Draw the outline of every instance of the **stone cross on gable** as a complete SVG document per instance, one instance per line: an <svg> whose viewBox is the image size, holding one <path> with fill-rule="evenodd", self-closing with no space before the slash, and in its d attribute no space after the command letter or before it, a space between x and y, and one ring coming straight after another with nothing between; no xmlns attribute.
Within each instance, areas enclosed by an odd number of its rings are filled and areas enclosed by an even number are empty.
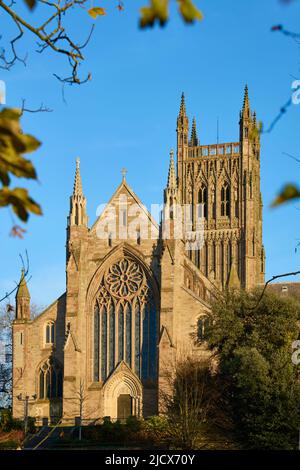
<svg viewBox="0 0 300 470"><path fill-rule="evenodd" d="M123 181L125 181L127 172L127 169L126 168L122 168L121 172Z"/></svg>

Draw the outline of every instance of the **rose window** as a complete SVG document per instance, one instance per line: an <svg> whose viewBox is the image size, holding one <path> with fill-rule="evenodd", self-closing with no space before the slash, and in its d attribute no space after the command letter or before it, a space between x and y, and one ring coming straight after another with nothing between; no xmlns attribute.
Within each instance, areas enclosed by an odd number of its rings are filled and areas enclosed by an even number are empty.
<svg viewBox="0 0 300 470"><path fill-rule="evenodd" d="M135 262L128 259L123 259L110 267L107 275L105 280L108 288L112 295L119 297L126 297L131 296L137 293L143 281L143 273L139 265Z"/></svg>

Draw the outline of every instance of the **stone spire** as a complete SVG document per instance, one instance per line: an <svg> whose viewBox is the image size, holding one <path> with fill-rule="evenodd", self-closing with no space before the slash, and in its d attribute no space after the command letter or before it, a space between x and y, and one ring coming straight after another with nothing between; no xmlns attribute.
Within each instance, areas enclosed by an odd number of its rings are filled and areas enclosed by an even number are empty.
<svg viewBox="0 0 300 470"><path fill-rule="evenodd" d="M18 287L16 294L16 319L21 320L29 320L30 318L30 296L25 277L25 272L22 268L20 281Z"/></svg>
<svg viewBox="0 0 300 470"><path fill-rule="evenodd" d="M168 175L167 188L171 189L175 189L177 188L176 177L174 159L174 153L173 149L171 149L170 154L170 159L169 170Z"/></svg>
<svg viewBox="0 0 300 470"><path fill-rule="evenodd" d="M249 86L245 85L243 102L243 106L242 109L240 113L240 140L248 140L252 126L252 118L248 93L248 87Z"/></svg>
<svg viewBox="0 0 300 470"><path fill-rule="evenodd" d="M80 172L80 160L78 157L76 160L76 168L74 184L73 195L78 195L83 196L82 188L82 184Z"/></svg>
<svg viewBox="0 0 300 470"><path fill-rule="evenodd" d="M86 199L83 193L82 186L80 171L80 161L78 157L76 160L76 167L74 183L73 192L72 196L70 198L70 211L69 218L68 222L69 226L87 226L88 221L86 211Z"/></svg>
<svg viewBox="0 0 300 470"><path fill-rule="evenodd" d="M245 109L250 109L249 101L248 90L248 86L247 84L245 85L244 94L243 107L243 111L247 110Z"/></svg>
<svg viewBox="0 0 300 470"><path fill-rule="evenodd" d="M185 99L184 92L182 92L181 98L181 102L180 107L179 116L186 116L186 112Z"/></svg>
<svg viewBox="0 0 300 470"><path fill-rule="evenodd" d="M199 145L199 141L197 135L196 120L194 116L192 123L191 137L190 142L191 147L194 147Z"/></svg>
<svg viewBox="0 0 300 470"><path fill-rule="evenodd" d="M178 194L177 181L175 169L174 158L174 153L173 148L170 152L170 161L168 174L167 185L164 191L164 220L170 220L174 219L174 215L177 210L177 206L179 202Z"/></svg>

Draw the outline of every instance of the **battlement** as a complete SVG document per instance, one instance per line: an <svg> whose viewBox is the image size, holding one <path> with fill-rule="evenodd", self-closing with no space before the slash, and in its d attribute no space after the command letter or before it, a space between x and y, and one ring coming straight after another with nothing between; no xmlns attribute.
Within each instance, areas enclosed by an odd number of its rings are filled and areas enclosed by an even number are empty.
<svg viewBox="0 0 300 470"><path fill-rule="evenodd" d="M228 143L216 144L206 145L202 145L194 147L189 147L188 156L192 158L202 157L223 156L225 155L230 156L235 155L239 155L240 151L240 142L232 142Z"/></svg>

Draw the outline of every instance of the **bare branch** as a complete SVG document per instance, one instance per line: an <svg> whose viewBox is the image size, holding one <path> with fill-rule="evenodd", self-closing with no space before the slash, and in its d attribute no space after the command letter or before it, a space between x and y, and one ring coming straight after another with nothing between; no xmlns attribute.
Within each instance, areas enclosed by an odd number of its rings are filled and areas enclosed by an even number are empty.
<svg viewBox="0 0 300 470"><path fill-rule="evenodd" d="M18 60L26 65L26 58L21 58L18 54L16 48L16 44L22 37L26 31L32 33L37 39L37 52L41 53L49 48L57 54L61 54L67 57L71 70L71 75L65 78L60 77L56 74L53 75L63 82L70 84L80 84L85 83L92 78L89 73L86 78L80 78L78 74L78 68L84 60L82 51L90 41L94 28L93 24L85 41L81 44L77 43L68 33L63 21L65 19L67 12L75 7L85 7L87 0L67 0L65 1L59 0L55 2L44 0L36 0L46 9L51 8L51 15L39 25L35 26L27 21L16 12L17 4L12 1L9 5L2 0L0 0L0 8L5 11L15 25L18 31L17 35L10 41L10 45L12 57L7 59L5 50L3 47L0 53L0 61L4 65L0 65L0 67L9 70Z"/></svg>
<svg viewBox="0 0 300 470"><path fill-rule="evenodd" d="M30 276L28 279L29 269L29 262L28 253L26 249L25 256L25 262L23 257L20 253L19 255L21 260L22 267L24 271L24 280L25 278L28 282L31 278ZM10 296L15 292L16 292L20 285L21 279L12 290L4 295L1 299L0 297L0 303L4 301L5 300L9 299Z"/></svg>
<svg viewBox="0 0 300 470"><path fill-rule="evenodd" d="M296 272L285 273L283 274L275 275L267 281L266 282L259 298L258 299L258 300L254 307L248 308L246 309L250 310L254 310L257 308L261 301L269 284L273 281L277 279L289 276L293 276L298 275L300 274L300 271L296 271Z"/></svg>
<svg viewBox="0 0 300 470"><path fill-rule="evenodd" d="M26 100L24 99L22 99L21 115L23 115L24 112L34 113L43 112L52 112L53 110L49 108L42 103L41 104L39 108L33 109L26 108L25 105Z"/></svg>

